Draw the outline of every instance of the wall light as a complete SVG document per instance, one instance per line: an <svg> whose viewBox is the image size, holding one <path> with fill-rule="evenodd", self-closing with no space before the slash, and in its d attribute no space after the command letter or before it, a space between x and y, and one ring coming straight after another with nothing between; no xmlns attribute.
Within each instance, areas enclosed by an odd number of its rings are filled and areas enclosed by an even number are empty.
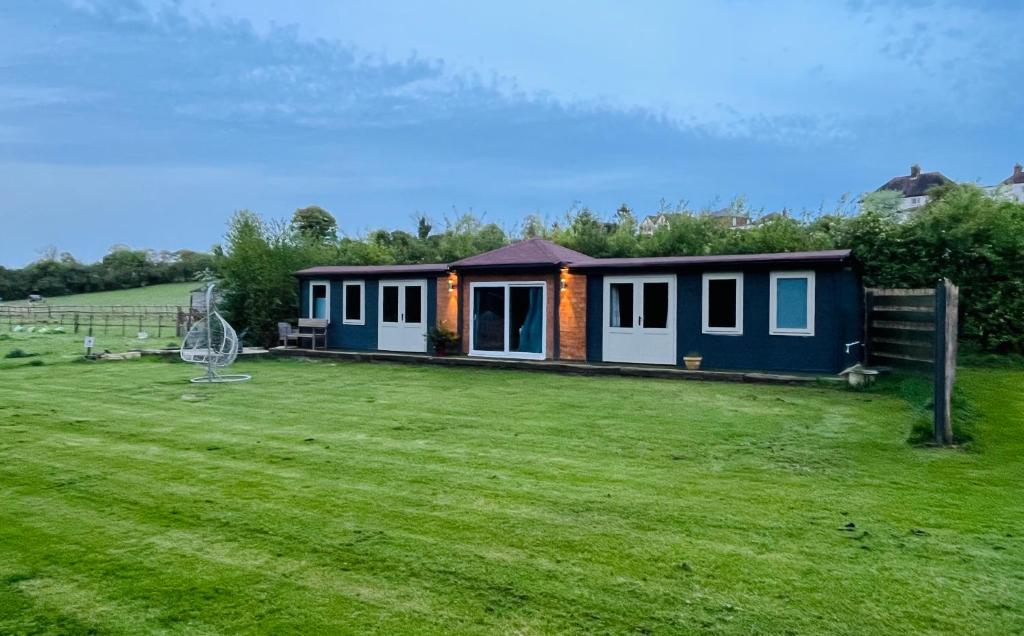
<svg viewBox="0 0 1024 636"><path fill-rule="evenodd" d="M568 268L562 268L561 271L560 287L561 291L565 291L568 286Z"/></svg>
<svg viewBox="0 0 1024 636"><path fill-rule="evenodd" d="M448 290L451 294L452 293L456 291L456 281L453 275L448 280Z"/></svg>

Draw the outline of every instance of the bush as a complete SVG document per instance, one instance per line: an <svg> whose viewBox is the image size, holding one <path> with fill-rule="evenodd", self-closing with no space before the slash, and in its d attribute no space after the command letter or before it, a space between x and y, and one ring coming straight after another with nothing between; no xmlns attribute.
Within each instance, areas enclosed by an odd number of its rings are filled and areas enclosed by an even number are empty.
<svg viewBox="0 0 1024 636"><path fill-rule="evenodd" d="M19 348L15 348L10 351L4 355L4 358L11 359L17 359L31 357L38 355L39 354L29 353Z"/></svg>

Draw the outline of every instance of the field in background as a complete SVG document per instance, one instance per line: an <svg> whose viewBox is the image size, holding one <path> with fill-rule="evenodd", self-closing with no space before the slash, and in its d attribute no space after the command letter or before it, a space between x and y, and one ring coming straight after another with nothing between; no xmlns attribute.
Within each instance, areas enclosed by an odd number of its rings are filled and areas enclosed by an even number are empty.
<svg viewBox="0 0 1024 636"><path fill-rule="evenodd" d="M25 302L0 304L0 327L15 330L55 329L75 334L112 335L123 337L145 334L158 338L183 336L197 316L190 309L190 290L196 287L196 283L177 283L134 289L65 296L34 303Z"/></svg>
<svg viewBox="0 0 1024 636"><path fill-rule="evenodd" d="M154 285L140 288L51 297L45 298L45 304L65 306L70 305L86 306L107 305L156 306L154 305L182 306L188 309L191 290L201 285L195 282ZM5 305L22 306L26 305L39 306L41 303L29 303L22 298L16 301L4 302L0 306Z"/></svg>
<svg viewBox="0 0 1024 636"><path fill-rule="evenodd" d="M0 341L0 633L44 632L659 633L1015 633L1024 619L1024 472L1024 402L1021 370L962 369L960 383L977 416L971 450L917 449L906 442L911 427L921 416L894 394L818 388L568 376L508 371L289 360L243 361L236 370L254 374L253 382L227 386L189 386L196 369L159 360L84 363L70 337L16 333ZM7 360L12 348L43 355Z"/></svg>

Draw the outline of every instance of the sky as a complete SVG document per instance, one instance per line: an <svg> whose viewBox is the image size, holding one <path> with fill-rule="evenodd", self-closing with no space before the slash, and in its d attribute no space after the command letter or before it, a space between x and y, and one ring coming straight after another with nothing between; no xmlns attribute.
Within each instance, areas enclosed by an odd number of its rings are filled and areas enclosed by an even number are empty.
<svg viewBox="0 0 1024 636"><path fill-rule="evenodd" d="M343 233L356 237L374 228L410 229L421 212L442 227L446 219L469 210L512 231L527 213L557 220L576 204L608 215L625 202L640 216L658 211L660 203L684 201L692 208L721 207L740 194L755 211L834 209L840 197L871 191L916 163L960 181L996 184L1024 157L1024 3L956 0L842 1L665 0L632 2L524 0L506 3L435 0L429 3L333 0L43 0L0 3L0 266L23 266L52 247L90 263L117 244L156 249L207 249L220 241L233 211L246 208L270 218L287 218L297 208L316 203L333 212Z"/></svg>

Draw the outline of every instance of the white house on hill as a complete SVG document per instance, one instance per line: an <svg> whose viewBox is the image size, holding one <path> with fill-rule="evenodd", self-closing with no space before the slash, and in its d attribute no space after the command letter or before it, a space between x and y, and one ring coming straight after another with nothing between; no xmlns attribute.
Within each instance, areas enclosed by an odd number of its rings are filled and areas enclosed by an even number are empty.
<svg viewBox="0 0 1024 636"><path fill-rule="evenodd" d="M1013 173L999 184L994 186L985 187L986 192L997 198L1004 198L1018 201L1024 203L1024 168L1019 162L1014 166Z"/></svg>
<svg viewBox="0 0 1024 636"><path fill-rule="evenodd" d="M888 190L900 192L902 196L899 209L905 211L914 209L924 206L928 200L927 190L935 186L954 183L940 172L932 172L922 173L919 165L915 164L911 166L910 175L894 177L878 189L879 192Z"/></svg>

